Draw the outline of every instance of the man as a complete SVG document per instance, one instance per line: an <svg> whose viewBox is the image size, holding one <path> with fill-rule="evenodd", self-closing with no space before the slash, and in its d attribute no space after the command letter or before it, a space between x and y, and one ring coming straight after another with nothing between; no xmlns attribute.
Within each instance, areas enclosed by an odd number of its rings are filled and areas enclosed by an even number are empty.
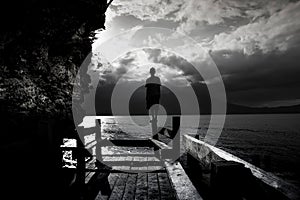
<svg viewBox="0 0 300 200"><path fill-rule="evenodd" d="M152 121L156 122L157 120L158 110L158 106L160 98L160 89L161 83L159 77L155 76L156 70L155 72L155 68L152 67L150 70L150 75L151 75L146 81L146 86L145 84L146 90L146 107L148 111L149 109L149 115L150 113L152 117Z"/></svg>

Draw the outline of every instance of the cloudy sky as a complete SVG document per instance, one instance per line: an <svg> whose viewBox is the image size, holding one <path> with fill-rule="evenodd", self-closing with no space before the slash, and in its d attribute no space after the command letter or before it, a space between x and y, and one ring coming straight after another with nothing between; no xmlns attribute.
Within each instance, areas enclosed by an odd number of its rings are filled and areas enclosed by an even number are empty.
<svg viewBox="0 0 300 200"><path fill-rule="evenodd" d="M155 66L164 84L183 86L189 83L195 82L213 84L217 77L213 77L205 82L187 61L179 55L160 49L158 43L167 43L173 49L183 52L185 57L200 63L209 70L208 60L212 59L221 73L221 78L224 82L229 102L249 106L269 106L292 105L300 103L300 19L300 2L285 0L254 0L248 1L232 0L127 0L114 0L107 12L106 30L97 33L98 38L93 45L94 49L108 39L130 29L134 33L116 41L115 49L109 49L105 51L117 51L118 45L122 47L122 40L131 40L137 43L143 43L157 48L149 49L140 49L126 53L114 62L108 65L102 64L101 76L103 80L115 82L119 75L127 80L144 81L148 74L148 66ZM194 51L190 44L174 34L157 33L155 38L137 30L145 27L159 27L173 30L179 34L184 34L190 37L203 48L204 52Z"/></svg>

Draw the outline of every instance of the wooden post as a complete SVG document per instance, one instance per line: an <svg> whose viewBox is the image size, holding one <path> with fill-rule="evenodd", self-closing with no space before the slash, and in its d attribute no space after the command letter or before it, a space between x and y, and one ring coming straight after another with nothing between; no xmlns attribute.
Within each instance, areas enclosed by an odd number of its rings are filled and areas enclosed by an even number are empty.
<svg viewBox="0 0 300 200"><path fill-rule="evenodd" d="M102 157L101 140L102 140L101 129L101 119L97 119L96 124L96 134L95 138L96 142L95 149L96 147L95 151L96 155L96 164L97 168L101 166L102 164L101 162L103 158Z"/></svg>
<svg viewBox="0 0 300 200"><path fill-rule="evenodd" d="M172 129L173 145L173 151L174 155L173 157L177 159L178 157L179 159L180 153L180 116L174 116L172 120Z"/></svg>
<svg viewBox="0 0 300 200"><path fill-rule="evenodd" d="M85 183L85 169L86 165L85 160L85 151L83 142L79 139L76 140L77 146L77 153L76 151L77 157L77 181L75 182L81 186L83 186Z"/></svg>
<svg viewBox="0 0 300 200"><path fill-rule="evenodd" d="M158 137L157 124L157 120L156 119L152 119L152 123L151 121L152 127L152 138L154 139L158 139L156 140L160 139Z"/></svg>

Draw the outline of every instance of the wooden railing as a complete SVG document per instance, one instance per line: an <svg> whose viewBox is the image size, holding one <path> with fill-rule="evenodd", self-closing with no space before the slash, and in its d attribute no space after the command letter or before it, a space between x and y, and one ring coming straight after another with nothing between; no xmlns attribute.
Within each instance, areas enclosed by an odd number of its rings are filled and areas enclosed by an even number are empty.
<svg viewBox="0 0 300 200"><path fill-rule="evenodd" d="M245 195L252 198L256 194L258 199L264 199L263 195L269 195L267 199L272 199L270 195L276 196L276 199L280 199L280 196L286 197L294 200L299 199L299 192L295 187L272 174L261 169L225 151L204 142L189 135L183 135L183 145L188 156L188 161L187 165L192 168L194 168L193 170L198 172L198 174L204 178L205 174L209 174L207 182L211 187L219 187L223 188L223 191L227 193L236 194L243 191ZM224 197L224 194L219 194L223 197ZM265 193L269 190L269 194ZM270 188L272 189L265 189Z"/></svg>
<svg viewBox="0 0 300 200"><path fill-rule="evenodd" d="M179 157L180 149L180 117L175 115L172 119L172 129L169 131L172 142L172 146L166 144L160 141L156 138L130 140L122 139L106 139L102 138L101 129L101 121L100 117L94 116L87 116L84 120L90 121L86 124L92 124L94 125L87 126L83 123L78 126L79 138L81 139L76 139L76 147L61 147L61 151L72 151L72 153L77 160L76 173L76 182L79 184L85 184L94 172L105 172L107 173L120 172L120 170L113 169L112 166L121 166L130 162L132 166L141 167L145 165L158 164L163 165L165 159L176 159ZM127 161L117 159L109 161L104 160L105 156L102 151L101 147L110 147L108 146L129 147L142 147L153 148L154 152L154 157L159 160L153 161L141 161L137 160ZM164 169L160 169L152 170L157 172ZM135 154L134 156L144 156L140 155ZM124 155L125 157L130 155ZM116 157L115 155L111 155Z"/></svg>

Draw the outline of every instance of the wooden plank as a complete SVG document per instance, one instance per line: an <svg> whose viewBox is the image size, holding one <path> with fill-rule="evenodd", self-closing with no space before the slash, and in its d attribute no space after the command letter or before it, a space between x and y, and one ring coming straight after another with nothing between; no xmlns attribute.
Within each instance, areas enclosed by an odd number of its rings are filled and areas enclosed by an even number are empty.
<svg viewBox="0 0 300 200"><path fill-rule="evenodd" d="M132 147L153 147L153 143L151 142L147 139L136 140L120 139L105 139L103 140L99 140L98 143L101 147L108 146L115 146Z"/></svg>
<svg viewBox="0 0 300 200"><path fill-rule="evenodd" d="M172 147L171 147L166 144L155 139L149 138L149 139L153 144L154 145L160 149L172 149Z"/></svg>
<svg viewBox="0 0 300 200"><path fill-rule="evenodd" d="M101 162L102 160L102 149L100 145L99 147L98 141L101 141L102 140L101 125L101 119L97 119L95 122L95 124L97 128L95 139L96 140L96 144L95 148L93 152L96 156L97 160Z"/></svg>
<svg viewBox="0 0 300 200"><path fill-rule="evenodd" d="M102 154L103 159L104 157L108 157L111 156L116 157L131 156L131 157L135 156L134 157L138 156L137 157L139 156L142 157L148 156L146 157L150 156L154 156L154 153L131 153L123 152L125 153L112 154L114 153L110 154Z"/></svg>
<svg viewBox="0 0 300 200"><path fill-rule="evenodd" d="M95 167L96 158L92 157L89 161L86 161L86 169L94 169Z"/></svg>
<svg viewBox="0 0 300 200"><path fill-rule="evenodd" d="M108 187L110 188L110 192L107 194L101 190L99 192L95 199L96 200L107 200L111 194L111 192L115 185L119 177L119 174L113 173L114 174L110 174L108 177L109 186Z"/></svg>
<svg viewBox="0 0 300 200"><path fill-rule="evenodd" d="M109 200L118 200L122 199L124 192L126 183L128 176L128 174L126 173L122 173L124 174L120 174L119 178L116 183L113 189L110 198L109 196Z"/></svg>
<svg viewBox="0 0 300 200"><path fill-rule="evenodd" d="M148 187L147 180L147 173L139 173L137 178L136 191L135 196L135 200L147 200L148 196L147 193L148 195L147 188Z"/></svg>
<svg viewBox="0 0 300 200"><path fill-rule="evenodd" d="M124 171L125 170L130 171L131 169L135 171L133 172L138 172L140 173L145 172L151 170L151 173L164 173L166 170L160 166L154 166L140 167L132 168L134 167L129 167L125 169L121 169L122 166L117 166L110 169L86 169L87 172L91 172L108 173L123 173Z"/></svg>
<svg viewBox="0 0 300 200"><path fill-rule="evenodd" d="M91 142L86 145L85 144L85 149L89 149L95 146L97 143L96 141L93 141Z"/></svg>
<svg viewBox="0 0 300 200"><path fill-rule="evenodd" d="M96 172L88 172L86 173L85 184L87 184L95 173Z"/></svg>
<svg viewBox="0 0 300 200"><path fill-rule="evenodd" d="M107 156L103 156L103 160L104 162L107 161L159 161L159 159L158 159L154 156L150 155L136 156L131 156L131 154L128 154L128 156L124 155L120 156L121 155L117 156L113 155Z"/></svg>
<svg viewBox="0 0 300 200"><path fill-rule="evenodd" d="M145 157L146 161L102 161L102 163L108 166L133 166L137 167L152 166L162 166L162 162L160 161L147 161L147 157L146 159Z"/></svg>
<svg viewBox="0 0 300 200"><path fill-rule="evenodd" d="M157 173L147 173L148 177L148 200L159 200L160 198L158 183Z"/></svg>
<svg viewBox="0 0 300 200"><path fill-rule="evenodd" d="M290 199L296 200L300 198L299 190L293 185L285 181L271 173L265 171L227 152L216 147L210 145L202 141L192 137L188 135L183 135L183 144L187 152L201 162L205 162L209 167L212 162L224 161L225 160L229 161L233 161L244 164L245 167L250 169L253 175L257 178L278 191L279 191Z"/></svg>
<svg viewBox="0 0 300 200"><path fill-rule="evenodd" d="M183 145L185 149L185 151L199 161L202 166L203 170L210 171L211 165L212 162L223 161L224 161L224 159L214 152L209 146L197 139L191 137L187 135L184 135L183 138Z"/></svg>
<svg viewBox="0 0 300 200"><path fill-rule="evenodd" d="M135 195L136 184L137 178L137 174L129 174L128 177L126 184L125 191L123 196L123 200L133 200Z"/></svg>
<svg viewBox="0 0 300 200"><path fill-rule="evenodd" d="M176 199L175 195L170 182L168 177L167 173L158 173L158 180L160 192L160 196L161 200L169 200Z"/></svg>
<svg viewBox="0 0 300 200"><path fill-rule="evenodd" d="M166 168L171 181L173 187L176 193L177 198L180 200L185 200L189 199L198 200L202 200L203 198L201 197L196 189L185 172L180 163L178 162L173 163L165 162Z"/></svg>

